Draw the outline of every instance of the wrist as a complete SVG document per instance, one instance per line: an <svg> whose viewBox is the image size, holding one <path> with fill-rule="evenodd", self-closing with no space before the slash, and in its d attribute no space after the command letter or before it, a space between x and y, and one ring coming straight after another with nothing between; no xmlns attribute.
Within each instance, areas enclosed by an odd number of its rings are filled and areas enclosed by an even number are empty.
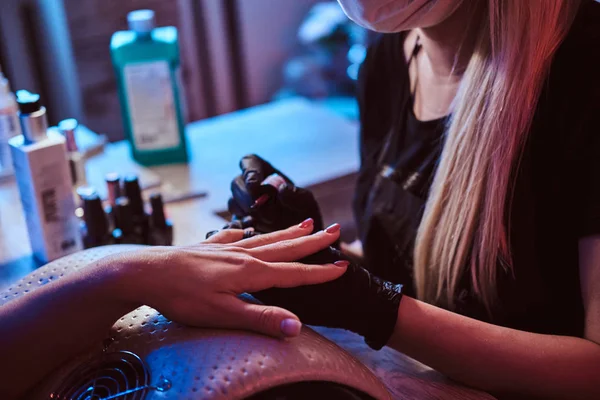
<svg viewBox="0 0 600 400"><path fill-rule="evenodd" d="M370 307L371 312L369 314L373 322L368 325L368 330L365 335L365 341L369 346L375 350L379 350L387 344L393 333L397 323L399 306L403 296L401 290L401 286L373 277L373 283L371 287L373 290Z"/></svg>
<svg viewBox="0 0 600 400"><path fill-rule="evenodd" d="M352 292L363 294L357 298L350 298L356 315L353 321L356 325L352 330L365 338L365 342L373 349L378 350L387 344L394 330L397 321L399 305L402 298L402 285L391 283L373 275L365 269L352 262L347 272L352 274Z"/></svg>
<svg viewBox="0 0 600 400"><path fill-rule="evenodd" d="M131 310L143 305L143 300L145 297L144 288L139 279L143 268L133 255L138 252L127 252L110 255L99 260L95 264L94 278L98 280L99 295L105 299L114 302L116 306L127 308Z"/></svg>

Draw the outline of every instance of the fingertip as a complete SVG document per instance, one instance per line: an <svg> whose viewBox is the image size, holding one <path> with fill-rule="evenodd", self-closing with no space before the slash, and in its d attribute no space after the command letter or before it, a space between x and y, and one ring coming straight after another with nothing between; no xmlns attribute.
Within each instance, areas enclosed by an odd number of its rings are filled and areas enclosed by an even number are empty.
<svg viewBox="0 0 600 400"><path fill-rule="evenodd" d="M343 265L345 264L338 265L335 263L327 263L329 264L317 265L318 264L312 265L313 269L309 272L316 275L313 275L314 281L307 284L319 284L328 282L339 278L346 272L348 265ZM318 273L318 277L316 276Z"/></svg>
<svg viewBox="0 0 600 400"><path fill-rule="evenodd" d="M324 232L328 234L337 234L340 232L341 226L339 223L334 223L325 229Z"/></svg>
<svg viewBox="0 0 600 400"><path fill-rule="evenodd" d="M280 325L281 332L285 337L295 337L299 335L301 331L302 327L302 323L298 320L293 318L287 318L283 320Z"/></svg>
<svg viewBox="0 0 600 400"><path fill-rule="evenodd" d="M246 185L254 185L258 183L259 179L258 174L255 170L250 170L245 172L244 176L244 180Z"/></svg>
<svg viewBox="0 0 600 400"><path fill-rule="evenodd" d="M308 218L298 225L298 228L303 229L309 229L312 231L314 228L314 221L312 218Z"/></svg>
<svg viewBox="0 0 600 400"><path fill-rule="evenodd" d="M341 234L341 228L340 224L336 223L331 225L327 228L317 232L314 234L319 236L322 240L330 245L336 242L340 238Z"/></svg>
<svg viewBox="0 0 600 400"><path fill-rule="evenodd" d="M233 243L243 239L244 231L240 229L225 229L216 232L206 239L203 243L226 244Z"/></svg>
<svg viewBox="0 0 600 400"><path fill-rule="evenodd" d="M339 260L338 262L331 264L330 264L332 271L333 278L329 280L334 280L340 278L341 276L345 274L348 268L349 264L344 261L343 260L340 264Z"/></svg>
<svg viewBox="0 0 600 400"><path fill-rule="evenodd" d="M246 303L242 308L243 312L239 321L245 328L273 337L280 338L293 337L299 335L302 325L297 316L293 313L285 309L276 306L252 304Z"/></svg>
<svg viewBox="0 0 600 400"><path fill-rule="evenodd" d="M329 267L329 274L328 278L326 282L338 279L339 278L346 273L347 269L348 269L349 263L343 260L341 260L331 264L326 265Z"/></svg>

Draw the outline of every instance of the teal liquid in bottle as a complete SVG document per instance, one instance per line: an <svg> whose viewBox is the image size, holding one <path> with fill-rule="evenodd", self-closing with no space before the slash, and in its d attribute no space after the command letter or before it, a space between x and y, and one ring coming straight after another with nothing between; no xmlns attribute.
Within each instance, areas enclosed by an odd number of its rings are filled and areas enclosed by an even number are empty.
<svg viewBox="0 0 600 400"><path fill-rule="evenodd" d="M128 14L129 31L116 32L111 39L111 53L117 79L125 134L131 145L132 157L142 165L154 165L172 163L182 163L188 160L185 136L179 80L180 58L177 31L175 27L155 27L154 11L149 10L139 10Z"/></svg>

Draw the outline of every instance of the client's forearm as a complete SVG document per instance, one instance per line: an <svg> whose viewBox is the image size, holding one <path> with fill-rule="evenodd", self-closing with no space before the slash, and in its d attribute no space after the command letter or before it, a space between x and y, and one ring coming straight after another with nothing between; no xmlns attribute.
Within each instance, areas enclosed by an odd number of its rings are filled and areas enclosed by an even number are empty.
<svg viewBox="0 0 600 400"><path fill-rule="evenodd" d="M2 383L0 387L0 398L5 399L17 398L45 375L70 358L96 343L101 343L116 320L139 305L124 301L120 294L124 284L120 280L120 269L112 263L102 260L87 268L48 284L27 295L9 302L0 307L0 374Z"/></svg>

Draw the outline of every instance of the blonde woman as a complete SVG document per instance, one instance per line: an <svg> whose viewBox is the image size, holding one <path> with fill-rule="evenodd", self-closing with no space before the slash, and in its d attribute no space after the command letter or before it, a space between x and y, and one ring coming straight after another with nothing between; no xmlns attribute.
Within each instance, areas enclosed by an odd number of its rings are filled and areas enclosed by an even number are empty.
<svg viewBox="0 0 600 400"><path fill-rule="evenodd" d="M385 344L433 367L460 382L495 393L559 399L600 399L600 134L597 118L600 108L600 4L592 1L562 0L338 0L348 15L362 26L385 33L370 48L360 74L361 155L362 163L354 207L367 271L353 267L337 281L311 287L269 291L255 295L267 303L280 305L296 313L304 322L346 328L362 334L375 349ZM276 170L260 158L248 157L242 161L244 173L234 181L234 210L243 215L248 203L240 193L247 192L253 200L262 194L256 183ZM289 181L279 201L279 217L308 216L315 206ZM249 211L260 224L262 215L255 208ZM314 262L333 261L338 256L329 255ZM277 204L263 204L266 213ZM401 291L391 283L403 284ZM278 221L269 214L266 221ZM303 197L295 200L294 190Z"/></svg>

